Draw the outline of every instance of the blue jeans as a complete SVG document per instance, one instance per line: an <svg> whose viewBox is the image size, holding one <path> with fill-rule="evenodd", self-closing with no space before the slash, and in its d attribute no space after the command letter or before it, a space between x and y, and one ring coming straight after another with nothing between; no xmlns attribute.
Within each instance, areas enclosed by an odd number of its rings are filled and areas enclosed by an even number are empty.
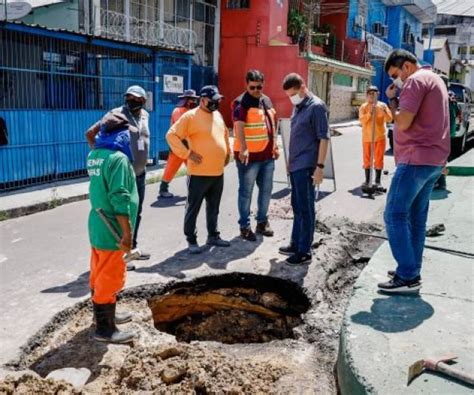
<svg viewBox="0 0 474 395"><path fill-rule="evenodd" d="M256 182L259 190L257 204L257 214L256 219L257 223L265 223L267 220L267 216L273 185L273 175L275 167L274 159L263 161L257 161L249 163L245 165L238 160L236 162L239 180L238 201L239 219L238 223L242 229L250 227L250 209L253 189Z"/></svg>
<svg viewBox="0 0 474 395"><path fill-rule="evenodd" d="M295 247L298 253L305 254L310 253L314 235L315 227L315 190L312 177L314 172L314 168L307 168L290 173L291 189L291 201L294 217L291 239L291 245Z"/></svg>
<svg viewBox="0 0 474 395"><path fill-rule="evenodd" d="M442 166L434 166L399 164L397 168L389 189L384 217L388 238L392 253L397 263L396 273L402 280L411 280L420 274L422 261L430 196L436 181L441 174Z"/></svg>

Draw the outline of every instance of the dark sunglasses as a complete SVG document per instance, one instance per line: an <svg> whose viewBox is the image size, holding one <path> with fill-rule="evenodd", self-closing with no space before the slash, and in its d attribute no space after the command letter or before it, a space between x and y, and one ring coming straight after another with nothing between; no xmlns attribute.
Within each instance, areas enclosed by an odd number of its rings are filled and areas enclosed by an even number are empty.
<svg viewBox="0 0 474 395"><path fill-rule="evenodd" d="M256 89L258 90L262 90L263 88L263 86L262 85L259 85L255 86L249 86L249 89L252 91Z"/></svg>

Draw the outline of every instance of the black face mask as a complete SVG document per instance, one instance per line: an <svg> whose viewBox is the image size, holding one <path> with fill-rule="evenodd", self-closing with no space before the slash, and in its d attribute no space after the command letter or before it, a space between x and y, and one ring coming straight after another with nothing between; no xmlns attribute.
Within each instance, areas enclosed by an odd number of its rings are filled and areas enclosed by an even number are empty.
<svg viewBox="0 0 474 395"><path fill-rule="evenodd" d="M130 111L134 112L138 111L142 109L144 105L143 103L132 99L129 99L125 101L126 105Z"/></svg>
<svg viewBox="0 0 474 395"><path fill-rule="evenodd" d="M218 100L214 101L215 100L209 100L206 106L209 111L213 112L217 110L218 110L220 102Z"/></svg>
<svg viewBox="0 0 474 395"><path fill-rule="evenodd" d="M186 104L186 108L191 109L193 109L197 107L197 102L195 101L188 101Z"/></svg>

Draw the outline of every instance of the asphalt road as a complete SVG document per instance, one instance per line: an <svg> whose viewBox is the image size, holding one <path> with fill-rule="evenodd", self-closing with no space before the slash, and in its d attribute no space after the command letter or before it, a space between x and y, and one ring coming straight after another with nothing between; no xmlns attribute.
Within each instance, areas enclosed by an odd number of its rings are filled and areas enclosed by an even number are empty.
<svg viewBox="0 0 474 395"><path fill-rule="evenodd" d="M0 364L5 363L17 354L21 345L56 313L88 296L88 273L89 249L87 230L88 201L81 201L32 215L0 222L0 301L0 314L2 318L0 326ZM186 187L184 176L173 181L171 191L179 197L169 201L156 201L158 184L147 185L139 246L153 254L151 262L138 262L138 271L129 273L127 286L163 281L170 276L180 278L176 273L182 274L176 262L185 264L186 258L174 259L161 273L145 269L157 262L164 262L186 248L186 243L182 232ZM318 215L328 216L332 215L345 216L356 222L381 221L381 214L385 201L385 194L372 199L362 198L358 188L363 180L363 171L361 167L362 152L359 127L339 129L342 135L332 138L337 190L333 191L333 180L325 180L321 188ZM232 162L225 172L225 187L220 210L220 227L223 238L234 240L238 237L237 210L237 170ZM277 233L273 239L266 239L245 254L250 255L264 246L277 255L277 244L287 242L292 221L269 218ZM288 204L287 178L283 158L278 161L274 181L273 203ZM198 221L199 239L201 243L205 241L204 209ZM386 167L392 174L394 165L392 156L386 156ZM384 177L384 183L388 186L390 175ZM192 271L194 267L187 265L186 269ZM234 258L227 258L227 263Z"/></svg>

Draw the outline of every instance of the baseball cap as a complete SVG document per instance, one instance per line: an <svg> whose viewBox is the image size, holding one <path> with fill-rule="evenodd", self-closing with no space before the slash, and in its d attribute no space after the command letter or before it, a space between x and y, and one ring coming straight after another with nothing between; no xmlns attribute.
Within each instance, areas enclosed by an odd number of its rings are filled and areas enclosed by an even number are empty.
<svg viewBox="0 0 474 395"><path fill-rule="evenodd" d="M209 86L204 86L200 91L200 96L208 98L212 100L218 100L223 98L224 96L220 94L217 87L213 85L207 85Z"/></svg>
<svg viewBox="0 0 474 395"><path fill-rule="evenodd" d="M124 95L132 95L139 98L145 98L146 100L146 94L145 90L141 87L137 85L133 85L128 88Z"/></svg>
<svg viewBox="0 0 474 395"><path fill-rule="evenodd" d="M378 87L374 85L370 85L370 87L369 85L366 91L366 93L373 92L379 92L379 91Z"/></svg>
<svg viewBox="0 0 474 395"><path fill-rule="evenodd" d="M192 89L187 89L189 90L185 90L183 94L177 97L180 99L185 98L194 98L198 99L199 97L198 95L197 97L196 91Z"/></svg>

